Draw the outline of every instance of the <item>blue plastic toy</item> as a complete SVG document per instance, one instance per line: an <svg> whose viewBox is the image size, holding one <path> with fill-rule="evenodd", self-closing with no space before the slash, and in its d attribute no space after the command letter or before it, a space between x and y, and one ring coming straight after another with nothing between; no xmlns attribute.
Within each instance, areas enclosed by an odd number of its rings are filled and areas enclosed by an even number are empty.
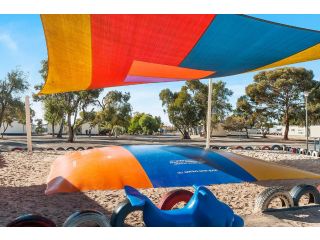
<svg viewBox="0 0 320 240"><path fill-rule="evenodd" d="M194 194L184 208L169 210L161 210L154 205L150 199L142 194L134 188L126 186L125 191L128 199L133 207L143 207L143 218L146 226L155 227L232 227L240 227L244 226L244 222L242 218L234 213L230 207L224 203L218 200L210 190L202 186L194 186L195 190Z"/></svg>

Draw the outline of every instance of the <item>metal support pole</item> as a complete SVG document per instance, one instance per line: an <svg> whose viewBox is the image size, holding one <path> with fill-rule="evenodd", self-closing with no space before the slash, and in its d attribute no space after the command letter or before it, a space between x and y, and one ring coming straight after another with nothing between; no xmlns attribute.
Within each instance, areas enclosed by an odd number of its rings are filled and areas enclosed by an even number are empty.
<svg viewBox="0 0 320 240"><path fill-rule="evenodd" d="M210 147L211 128L211 123L212 105L212 79L209 79L208 84L208 99L207 116L207 125L206 134L207 132L206 141L206 145L205 149L209 149Z"/></svg>
<svg viewBox="0 0 320 240"><path fill-rule="evenodd" d="M26 127L27 141L27 145L28 153L32 153L32 143L31 128L31 124L30 109L30 105L29 96L26 96L25 99L25 104L26 120Z"/></svg>
<svg viewBox="0 0 320 240"><path fill-rule="evenodd" d="M306 119L306 147L307 151L309 150L308 147L308 139L309 135L308 130L308 106L307 108L308 99L307 101L308 95L306 95L305 98L305 103Z"/></svg>

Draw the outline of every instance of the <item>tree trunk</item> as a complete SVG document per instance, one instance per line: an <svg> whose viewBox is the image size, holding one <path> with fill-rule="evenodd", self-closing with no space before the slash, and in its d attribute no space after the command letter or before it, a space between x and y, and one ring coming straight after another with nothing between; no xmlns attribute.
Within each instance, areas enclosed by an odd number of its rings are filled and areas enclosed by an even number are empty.
<svg viewBox="0 0 320 240"><path fill-rule="evenodd" d="M183 132L183 139L191 139L189 134L185 129Z"/></svg>
<svg viewBox="0 0 320 240"><path fill-rule="evenodd" d="M55 133L55 129L54 125L56 124L52 123L52 138L54 138Z"/></svg>
<svg viewBox="0 0 320 240"><path fill-rule="evenodd" d="M266 131L262 131L262 134L263 138L266 138L267 132Z"/></svg>
<svg viewBox="0 0 320 240"><path fill-rule="evenodd" d="M74 130L73 126L68 126L68 142L73 143L74 141Z"/></svg>
<svg viewBox="0 0 320 240"><path fill-rule="evenodd" d="M72 142L70 143L74 142L74 127L71 123L71 114L68 114L68 142Z"/></svg>
<svg viewBox="0 0 320 240"><path fill-rule="evenodd" d="M4 134L6 131L9 125L8 123L5 127L5 124L3 124L3 133L2 131L1 136L2 140L4 138Z"/></svg>
<svg viewBox="0 0 320 240"><path fill-rule="evenodd" d="M286 111L285 120L285 130L283 140L288 140L289 125L289 122L288 111Z"/></svg>
<svg viewBox="0 0 320 240"><path fill-rule="evenodd" d="M57 138L62 138L64 124L64 120L62 118L59 131L57 135Z"/></svg>
<svg viewBox="0 0 320 240"><path fill-rule="evenodd" d="M249 139L249 135L248 130L249 129L245 128L246 134L246 138Z"/></svg>

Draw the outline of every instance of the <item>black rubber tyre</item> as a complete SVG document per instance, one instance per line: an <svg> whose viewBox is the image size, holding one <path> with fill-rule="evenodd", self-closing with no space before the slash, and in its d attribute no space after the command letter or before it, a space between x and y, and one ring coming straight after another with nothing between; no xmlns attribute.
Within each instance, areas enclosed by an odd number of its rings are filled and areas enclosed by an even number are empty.
<svg viewBox="0 0 320 240"><path fill-rule="evenodd" d="M291 148L290 151L292 153L297 153L297 149L295 148Z"/></svg>
<svg viewBox="0 0 320 240"><path fill-rule="evenodd" d="M56 150L52 148L48 148L45 150L50 151L54 151Z"/></svg>
<svg viewBox="0 0 320 240"><path fill-rule="evenodd" d="M36 151L41 151L41 152L45 150L46 149L42 148L38 147L40 148L36 147L32 149Z"/></svg>
<svg viewBox="0 0 320 240"><path fill-rule="evenodd" d="M220 148L217 146L210 146L210 149L217 150Z"/></svg>
<svg viewBox="0 0 320 240"><path fill-rule="evenodd" d="M285 208L293 207L294 205L293 200L289 192L285 191L282 187L270 187L261 192L256 199L255 203L254 212L263 212L270 209L269 204L275 199L279 198L281 201L282 207Z"/></svg>
<svg viewBox="0 0 320 240"><path fill-rule="evenodd" d="M85 148L83 147L79 147L75 150L80 151L85 150Z"/></svg>
<svg viewBox="0 0 320 240"><path fill-rule="evenodd" d="M271 148L271 150L282 150L283 148L279 145L273 145Z"/></svg>
<svg viewBox="0 0 320 240"><path fill-rule="evenodd" d="M56 224L51 220L45 217L39 215L31 214L26 214L28 215L24 215L20 216L8 224L7 223L7 227L56 227Z"/></svg>
<svg viewBox="0 0 320 240"><path fill-rule="evenodd" d="M249 146L247 146L246 145L245 150L253 150L253 147Z"/></svg>
<svg viewBox="0 0 320 240"><path fill-rule="evenodd" d="M227 146L223 146L219 147L219 149L223 150L227 149Z"/></svg>
<svg viewBox="0 0 320 240"><path fill-rule="evenodd" d="M312 154L313 157L319 157L319 152L317 151L313 151Z"/></svg>
<svg viewBox="0 0 320 240"><path fill-rule="evenodd" d="M63 227L77 227L81 225L81 224L90 223L94 223L98 227L110 227L110 219L107 217L102 213L98 211L90 210L85 210L83 211L78 211L69 216L63 224Z"/></svg>
<svg viewBox="0 0 320 240"><path fill-rule="evenodd" d="M265 150L270 150L272 149L268 146L264 146L260 149Z"/></svg>
<svg viewBox="0 0 320 240"><path fill-rule="evenodd" d="M121 227L125 226L125 218L131 213L137 211L143 211L143 207L133 207L129 201L129 200L126 199L118 205L115 209L112 214L110 223L112 227Z"/></svg>
<svg viewBox="0 0 320 240"><path fill-rule="evenodd" d="M66 150L62 147L59 147L55 150L60 151L64 151Z"/></svg>
<svg viewBox="0 0 320 240"><path fill-rule="evenodd" d="M70 151L74 151L77 150L73 147L69 147L65 150Z"/></svg>
<svg viewBox="0 0 320 240"><path fill-rule="evenodd" d="M304 149L300 148L299 150L299 154L301 154L306 155L306 149Z"/></svg>
<svg viewBox="0 0 320 240"><path fill-rule="evenodd" d="M299 206L299 203L302 197L303 196L307 194L309 195L309 200L308 204L320 204L320 194L317 188L311 185L303 184L292 187L290 194L292 196L294 204L294 206Z"/></svg>
<svg viewBox="0 0 320 240"><path fill-rule="evenodd" d="M93 149L93 147L87 147L87 150Z"/></svg>
<svg viewBox="0 0 320 240"><path fill-rule="evenodd" d="M24 149L20 147L14 147L16 148L12 148L11 151L16 151L21 152L19 151L24 151Z"/></svg>

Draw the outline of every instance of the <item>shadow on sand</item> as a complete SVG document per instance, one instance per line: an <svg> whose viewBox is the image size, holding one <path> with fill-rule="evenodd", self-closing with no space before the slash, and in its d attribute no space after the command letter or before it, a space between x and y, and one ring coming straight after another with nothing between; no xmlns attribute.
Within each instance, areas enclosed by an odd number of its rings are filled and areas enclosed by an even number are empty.
<svg viewBox="0 0 320 240"><path fill-rule="evenodd" d="M3 168L7 166L6 161L5 161L3 156L0 154L0 168Z"/></svg>
<svg viewBox="0 0 320 240"><path fill-rule="evenodd" d="M101 212L107 215L111 215L112 214L95 201L90 198L83 193L79 192L75 193L71 193L57 194L48 196L44 194L46 185L36 185L38 186L16 187L0 187L1 198L0 199L0 226L5 226L17 217L21 215L30 213L39 214L48 218L55 222L57 226L61 226L68 216L77 210L93 209Z"/></svg>
<svg viewBox="0 0 320 240"><path fill-rule="evenodd" d="M309 223L319 223L320 221L320 207L319 205L315 205L313 206L309 206L298 208L293 208L289 210L283 209L276 210L269 212L265 212L265 214L274 216L275 217L284 220L288 220L300 222Z"/></svg>

